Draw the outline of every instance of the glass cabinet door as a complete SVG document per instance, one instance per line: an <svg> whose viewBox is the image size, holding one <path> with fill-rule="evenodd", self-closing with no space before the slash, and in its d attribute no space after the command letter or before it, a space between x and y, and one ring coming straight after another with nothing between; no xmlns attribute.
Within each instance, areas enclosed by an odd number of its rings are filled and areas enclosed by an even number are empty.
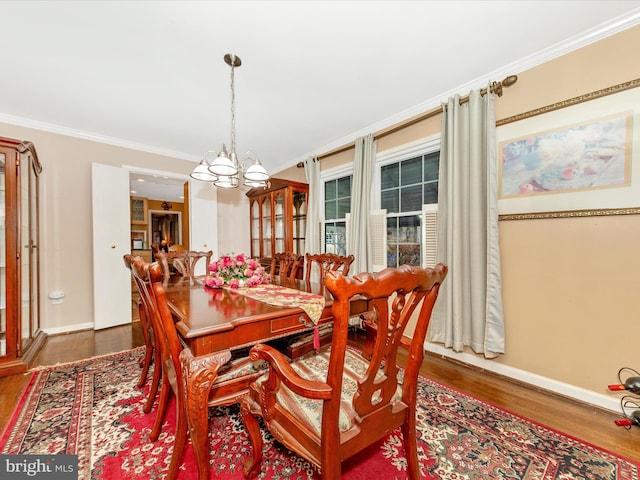
<svg viewBox="0 0 640 480"><path fill-rule="evenodd" d="M7 294L6 283L6 246L5 197L5 155L0 152L0 356L5 356L7 353L7 323L6 298Z"/></svg>
<svg viewBox="0 0 640 480"><path fill-rule="evenodd" d="M260 204L259 200L255 200L250 202L250 207L251 251L251 257L258 257L262 256L260 248Z"/></svg>
<svg viewBox="0 0 640 480"><path fill-rule="evenodd" d="M37 288L38 282L37 246L36 237L38 231L37 224L37 195L38 189L37 184L38 180L33 168L30 156L21 154L20 171L20 265L21 277L20 286L21 318L20 329L22 344L22 349L26 348L37 330L38 296Z"/></svg>
<svg viewBox="0 0 640 480"><path fill-rule="evenodd" d="M262 235L262 257L272 257L271 230L272 226L271 221L271 199L269 195L265 195L265 196L261 198L262 208L262 227L261 231Z"/></svg>
<svg viewBox="0 0 640 480"><path fill-rule="evenodd" d="M293 252L301 254L305 253L305 239L306 231L307 209L307 192L294 190L292 196L292 202L293 212L292 216L293 222L292 228L293 242Z"/></svg>
<svg viewBox="0 0 640 480"><path fill-rule="evenodd" d="M274 211L275 233L275 253L286 252L285 245L285 200L284 191L279 191L274 193Z"/></svg>

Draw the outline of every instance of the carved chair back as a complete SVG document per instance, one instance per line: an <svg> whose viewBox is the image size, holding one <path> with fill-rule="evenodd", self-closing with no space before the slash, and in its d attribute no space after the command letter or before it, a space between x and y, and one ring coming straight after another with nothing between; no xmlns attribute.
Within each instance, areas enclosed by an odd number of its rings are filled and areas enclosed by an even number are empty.
<svg viewBox="0 0 640 480"><path fill-rule="evenodd" d="M376 274L363 273L351 278L332 271L327 274L326 287L333 295L334 332L330 348L288 363L281 353L267 345L257 345L251 349L251 359L263 359L269 363L269 373L252 384L250 394L242 399L241 413L252 444L253 456L245 463L245 476L252 477L259 473L262 451L262 439L259 425L254 415L260 415L273 435L288 448L320 468L323 480L340 478L342 462L377 441L398 427L402 427L410 479L420 479L415 428L417 376L424 356L423 343L440 286L447 273L447 266L440 264L433 269L404 266L386 269ZM376 337L368 359L347 345L350 303L354 296L367 298L370 312L369 320L376 326ZM404 331L412 315L418 317L414 335L407 347L409 351L402 381L398 379L398 349L403 343Z"/></svg>
<svg viewBox="0 0 640 480"><path fill-rule="evenodd" d="M198 251L182 250L180 251L158 252L156 255L156 259L161 265L164 277L164 281L167 282L171 275L171 266L180 276L193 280L195 275L195 267L201 259L204 259L205 267L205 272L211 261L213 251Z"/></svg>
<svg viewBox="0 0 640 480"><path fill-rule="evenodd" d="M305 278L305 282L311 282L311 274L315 264L319 271L319 279L321 284L324 285L326 276L329 271L334 271L339 272L346 276L348 275L351 265L355 258L353 255L346 256L342 256L332 253L314 254L306 253Z"/></svg>
<svg viewBox="0 0 640 480"><path fill-rule="evenodd" d="M303 266L304 258L302 255L291 252L283 252L281 253L275 253L272 258L270 273L271 276L278 275L282 278L286 278L293 279L297 278L299 269Z"/></svg>

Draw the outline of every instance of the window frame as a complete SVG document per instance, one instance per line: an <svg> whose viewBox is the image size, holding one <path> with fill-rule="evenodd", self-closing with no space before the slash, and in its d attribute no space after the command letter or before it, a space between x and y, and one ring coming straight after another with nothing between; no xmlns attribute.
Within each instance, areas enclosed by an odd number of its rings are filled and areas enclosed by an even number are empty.
<svg viewBox="0 0 640 480"><path fill-rule="evenodd" d="M372 210L382 210L381 199L382 185L381 176L382 168L384 167L420 156L421 157L440 151L441 147L441 135L438 134L380 152L376 156L376 162L372 185L372 193L371 204ZM420 249L421 263L424 263L423 252L424 230L425 226L422 220L423 210L408 212L399 212L387 213L387 219L392 218L407 217L415 215L421 218L420 233ZM438 205L433 203L428 205Z"/></svg>
<svg viewBox="0 0 640 480"><path fill-rule="evenodd" d="M320 182L321 186L319 194L319 203L322 207L319 217L320 219L320 223L321 251L326 254L326 242L325 233L326 225L329 221L331 223L343 221L346 223L346 218L337 218L327 219L325 213L325 183L349 176L353 177L353 163L336 167L321 172L320 177Z"/></svg>

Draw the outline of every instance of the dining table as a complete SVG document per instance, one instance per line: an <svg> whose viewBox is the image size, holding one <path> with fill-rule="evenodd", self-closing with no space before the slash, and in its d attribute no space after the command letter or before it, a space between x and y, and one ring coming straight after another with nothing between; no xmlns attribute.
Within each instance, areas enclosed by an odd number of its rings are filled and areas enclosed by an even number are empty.
<svg viewBox="0 0 640 480"><path fill-rule="evenodd" d="M210 360L212 353L221 352L226 361L229 357L228 352L306 332L313 333L319 327L333 321L331 310L332 296L321 284L274 276L268 285L263 285L258 288L208 288L201 278L166 283L165 292L180 338L191 354L180 356L184 371L191 372L186 378L186 397L187 420L198 467L198 479L203 480L209 478L208 426L208 406L210 392L221 364ZM236 403L246 393L255 376L237 377L222 389L216 389L216 394L229 399L229 404ZM367 310L366 299L355 299L351 305L351 312L354 316Z"/></svg>

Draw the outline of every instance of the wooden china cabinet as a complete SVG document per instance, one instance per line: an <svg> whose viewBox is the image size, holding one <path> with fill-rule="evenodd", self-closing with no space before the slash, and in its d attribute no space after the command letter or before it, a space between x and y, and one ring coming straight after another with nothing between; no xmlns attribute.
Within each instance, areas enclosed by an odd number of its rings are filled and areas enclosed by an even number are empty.
<svg viewBox="0 0 640 480"><path fill-rule="evenodd" d="M31 361L42 345L46 336L40 329L39 254L39 178L42 168L32 143L0 137L0 376L10 375L26 371Z"/></svg>
<svg viewBox="0 0 640 480"><path fill-rule="evenodd" d="M268 187L264 188L253 188L246 193L250 201L250 217L251 257L260 258L264 265L268 265L274 253L289 252L304 254L305 248L305 233L307 216L308 194L308 184L294 181L272 178Z"/></svg>

